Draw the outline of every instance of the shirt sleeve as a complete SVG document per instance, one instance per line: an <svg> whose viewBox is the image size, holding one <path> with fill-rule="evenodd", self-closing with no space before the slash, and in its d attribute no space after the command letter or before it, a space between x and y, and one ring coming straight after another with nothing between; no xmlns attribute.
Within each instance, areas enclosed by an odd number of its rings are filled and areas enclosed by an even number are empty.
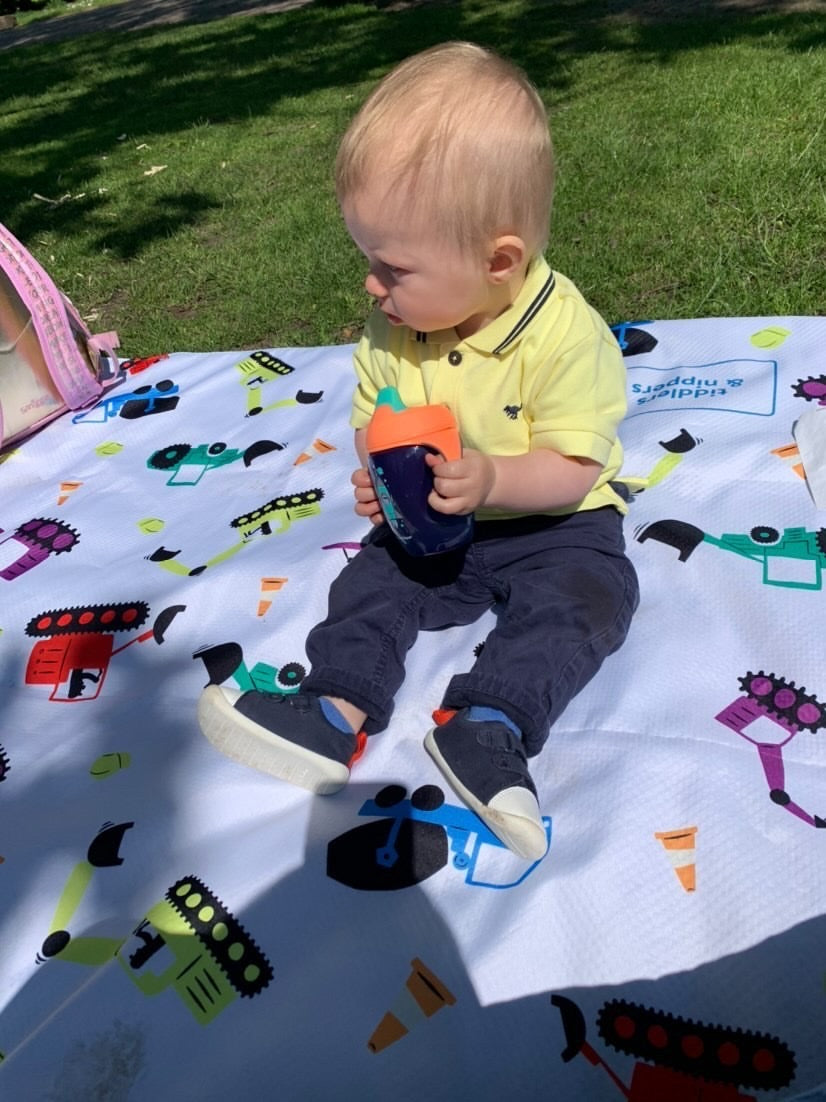
<svg viewBox="0 0 826 1102"><path fill-rule="evenodd" d="M581 300L568 302L563 312L562 336L554 349L547 350L543 369L536 374L530 402L531 449L549 448L563 455L590 459L604 465L608 462L617 440L618 427L626 411L626 374L621 352L613 335L599 315Z"/></svg>

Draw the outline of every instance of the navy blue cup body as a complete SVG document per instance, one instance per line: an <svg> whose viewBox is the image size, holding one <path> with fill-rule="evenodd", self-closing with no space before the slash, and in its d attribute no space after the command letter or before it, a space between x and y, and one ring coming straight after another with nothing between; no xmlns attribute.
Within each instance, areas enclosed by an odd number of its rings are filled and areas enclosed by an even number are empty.
<svg viewBox="0 0 826 1102"><path fill-rule="evenodd" d="M438 554L458 549L469 542L473 533L473 515L453 516L439 513L430 507L427 500L433 488L433 474L425 459L426 453L439 454L433 448L417 444L387 449L368 455L368 468L387 523L408 554L415 556Z"/></svg>

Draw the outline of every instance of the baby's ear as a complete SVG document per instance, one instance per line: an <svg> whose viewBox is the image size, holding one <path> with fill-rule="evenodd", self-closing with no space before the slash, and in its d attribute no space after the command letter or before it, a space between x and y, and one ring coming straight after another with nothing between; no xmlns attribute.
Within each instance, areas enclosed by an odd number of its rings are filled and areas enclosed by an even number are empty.
<svg viewBox="0 0 826 1102"><path fill-rule="evenodd" d="M498 284L505 282L524 269L527 259L527 251L524 240L515 235L502 235L494 239L488 261L488 273L491 281Z"/></svg>

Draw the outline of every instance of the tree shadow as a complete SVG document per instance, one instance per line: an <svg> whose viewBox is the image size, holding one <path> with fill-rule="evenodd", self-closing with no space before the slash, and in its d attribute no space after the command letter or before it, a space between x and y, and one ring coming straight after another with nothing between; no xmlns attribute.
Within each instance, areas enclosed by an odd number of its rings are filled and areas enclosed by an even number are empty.
<svg viewBox="0 0 826 1102"><path fill-rule="evenodd" d="M219 861L200 848L196 862L173 830L152 832L169 840L168 849L140 852L139 836L160 810L153 802L142 806L142 822L130 823L116 863L92 875L131 882L131 891L98 894L89 926L73 923L57 949L12 994L6 1009L7 1031L25 1033L3 1068L10 1094L68 1102L83 1098L200 1098L208 1081L210 1098L269 1099L274 1083L287 1099L346 1098L451 1101L458 1097L544 1099L668 1098L693 1089L691 1097L752 1098L752 1091L813 1090L819 1099L818 1026L805 1015L795 978L807 977L803 997L810 1000L819 983L810 962L819 959L826 918L814 917L739 949L654 978L629 976L624 982L557 986L487 1003L476 990L497 931L483 924L472 948L459 932L456 888L440 899L418 883L390 891L356 891L330 878L330 839L351 828L356 809L374 790L356 783L334 801L311 800L293 866L263 864L268 845L274 855L286 844L277 798L256 825L257 849L231 860L231 834L249 845L253 838L240 827L213 835ZM193 923L162 925L163 900L187 881L228 917L267 972L263 984L239 999L228 989L228 962L208 956L207 934ZM196 983L184 983L188 969L223 985L224 1005L194 1027ZM526 931L519 948L543 973L556 948L550 939L531 940ZM566 971L588 974L591 946L584 940L575 947L581 958ZM734 1050L723 1086L713 1045ZM518 893L511 903L514 918L531 899ZM46 927L19 934L34 946ZM614 932L614 954L622 953L623 929ZM374 860L369 846L353 862ZM562 890L556 904L563 913L568 906ZM697 1039L708 1042L708 1052L696 1052ZM433 876L457 876L448 866Z"/></svg>

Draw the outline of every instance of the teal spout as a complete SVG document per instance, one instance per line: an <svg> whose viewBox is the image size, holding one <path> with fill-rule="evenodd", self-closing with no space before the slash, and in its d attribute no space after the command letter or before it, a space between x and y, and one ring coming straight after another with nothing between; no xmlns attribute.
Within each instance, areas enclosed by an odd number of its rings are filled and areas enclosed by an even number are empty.
<svg viewBox="0 0 826 1102"><path fill-rule="evenodd" d="M376 407L388 405L395 412L399 412L403 411L407 408L403 402L396 387L389 386L381 389L378 393L376 400Z"/></svg>

